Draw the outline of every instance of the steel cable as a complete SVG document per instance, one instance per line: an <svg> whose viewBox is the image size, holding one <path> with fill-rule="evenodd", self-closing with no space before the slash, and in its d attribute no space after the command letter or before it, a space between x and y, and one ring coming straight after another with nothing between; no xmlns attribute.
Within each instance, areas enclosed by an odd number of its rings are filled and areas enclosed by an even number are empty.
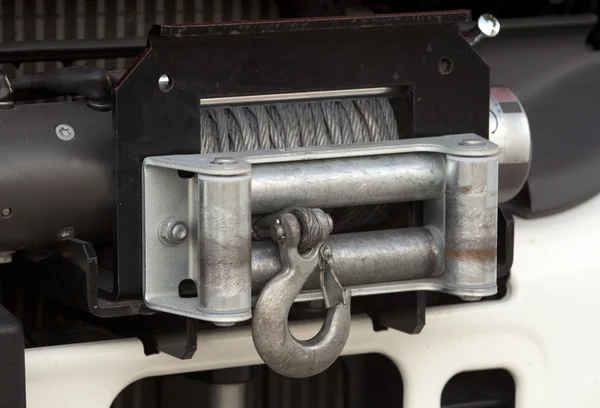
<svg viewBox="0 0 600 408"><path fill-rule="evenodd" d="M398 139L397 122L389 100L384 98L270 105L264 106L209 108L201 110L201 153L215 153L233 151L244 151L375 142ZM336 232L380 222L388 214L389 206L381 205L345 208L331 211Z"/></svg>

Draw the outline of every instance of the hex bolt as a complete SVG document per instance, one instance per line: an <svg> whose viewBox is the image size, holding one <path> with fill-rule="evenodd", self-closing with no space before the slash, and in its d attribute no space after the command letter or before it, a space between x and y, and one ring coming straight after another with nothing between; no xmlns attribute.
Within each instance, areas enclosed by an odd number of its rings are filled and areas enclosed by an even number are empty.
<svg viewBox="0 0 600 408"><path fill-rule="evenodd" d="M178 219L170 218L162 223L159 228L159 237L162 243L168 246L172 246L177 245L184 243L187 239L189 234L189 228L187 224L183 221Z"/></svg>
<svg viewBox="0 0 600 408"><path fill-rule="evenodd" d="M75 133L74 128L66 124L60 124L55 127L55 133L58 138L64 141L68 141L72 140L75 136Z"/></svg>
<svg viewBox="0 0 600 408"><path fill-rule="evenodd" d="M171 229L171 233L173 240L173 241L182 242L186 240L188 233L187 226L182 223L178 223Z"/></svg>
<svg viewBox="0 0 600 408"><path fill-rule="evenodd" d="M216 157L211 163L211 164L220 165L234 165L238 163L236 159L231 157Z"/></svg>

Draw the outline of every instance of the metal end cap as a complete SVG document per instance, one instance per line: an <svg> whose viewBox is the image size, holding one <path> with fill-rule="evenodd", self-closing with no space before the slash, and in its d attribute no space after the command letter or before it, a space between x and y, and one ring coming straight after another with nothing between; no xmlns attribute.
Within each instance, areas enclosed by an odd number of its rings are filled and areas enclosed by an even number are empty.
<svg viewBox="0 0 600 408"><path fill-rule="evenodd" d="M477 26L483 35L489 38L494 37L499 34L501 28L500 23L496 17L491 14L487 13L481 15L478 19Z"/></svg>

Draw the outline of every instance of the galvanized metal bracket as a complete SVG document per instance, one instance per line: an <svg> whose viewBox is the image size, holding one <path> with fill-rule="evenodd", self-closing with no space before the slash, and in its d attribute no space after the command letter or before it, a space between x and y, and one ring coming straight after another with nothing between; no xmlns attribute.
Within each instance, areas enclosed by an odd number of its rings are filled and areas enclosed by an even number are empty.
<svg viewBox="0 0 600 408"><path fill-rule="evenodd" d="M293 165L298 178L303 178L302 169L310 169L325 178L352 172L352 167L344 164L355 162L364 180L361 201L352 201L352 205L407 201L425 201L424 224L436 232L444 242L440 263L444 269L443 277L366 285L351 288L353 296L423 290L444 292L473 300L496 293L496 242L497 220L498 146L473 133L418 139L404 139L390 142L233 153L149 157L144 160L142 176L143 218L143 286L145 303L151 309L226 325L250 318L251 294L251 229L247 219L249 214L263 213L293 205L320 207L334 206L361 193L360 189L351 189L338 196L317 191L311 179L307 179L302 192L286 191L275 173L285 165ZM166 220L175 226L174 219L188 226L189 233L181 244L165 245L164 230L160 230ZM226 242L229 229L239 245L210 247L211 261L208 266L201 255L203 243L216 241ZM179 296L180 282L193 280L197 288L197 297ZM222 182L230 183L223 196L211 196L206 189L207 181L216 185ZM213 278L234 269L239 280L215 284ZM303 291L296 301L304 301L322 298L320 291ZM379 162L395 177L377 178L381 173L368 171ZM212 275L206 272L216 264L232 266ZM199 224L206 223L207 214L214 219L209 232ZM342 189L337 182L332 181L329 190ZM402 189L407 187L413 193L403 196ZM221 230L222 235L214 237L214 228ZM428 167L419 166L422 160L428 160ZM431 171L412 173L417 168ZM402 168L403 163L412 163L406 169ZM411 176L402 178L405 169ZM248 180L251 191L246 195ZM319 166L330 166L319 172ZM281 196L282 188L288 195Z"/></svg>

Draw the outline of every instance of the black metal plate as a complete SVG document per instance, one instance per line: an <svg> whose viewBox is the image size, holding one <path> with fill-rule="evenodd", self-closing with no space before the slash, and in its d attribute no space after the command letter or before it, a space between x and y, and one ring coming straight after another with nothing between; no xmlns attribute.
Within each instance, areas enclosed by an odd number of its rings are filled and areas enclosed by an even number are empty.
<svg viewBox="0 0 600 408"><path fill-rule="evenodd" d="M0 408L25 408L26 404L25 379L25 371L24 336L23 329L20 321L0 305Z"/></svg>
<svg viewBox="0 0 600 408"><path fill-rule="evenodd" d="M203 98L257 94L374 87L394 87L412 90L413 116L408 122L410 136L427 136L471 132L486 136L488 131L489 68L460 34L458 24L469 19L468 11L443 13L426 13L349 18L268 21L264 22L167 26L157 26L151 31L147 50L115 89L114 116L117 161L115 170L117 214L116 225L118 279L122 297L140 296L141 290L141 162L145 156L200 152L199 100ZM175 83L169 93L158 89L158 79L163 73L171 76ZM443 58L451 60L451 73L441 74L439 64Z"/></svg>
<svg viewBox="0 0 600 408"><path fill-rule="evenodd" d="M107 293L111 289L103 290L101 286L111 286L110 278L106 284L102 285L102 280L107 278L111 272L99 265L95 248L91 243L77 239L73 239L64 242L58 247L53 255L45 259L34 262L16 258L10 266L17 278L27 281L29 287L51 298L88 312L98 317L118 317L134 315L146 315L154 313L146 307L141 299L110 300L112 293Z"/></svg>

